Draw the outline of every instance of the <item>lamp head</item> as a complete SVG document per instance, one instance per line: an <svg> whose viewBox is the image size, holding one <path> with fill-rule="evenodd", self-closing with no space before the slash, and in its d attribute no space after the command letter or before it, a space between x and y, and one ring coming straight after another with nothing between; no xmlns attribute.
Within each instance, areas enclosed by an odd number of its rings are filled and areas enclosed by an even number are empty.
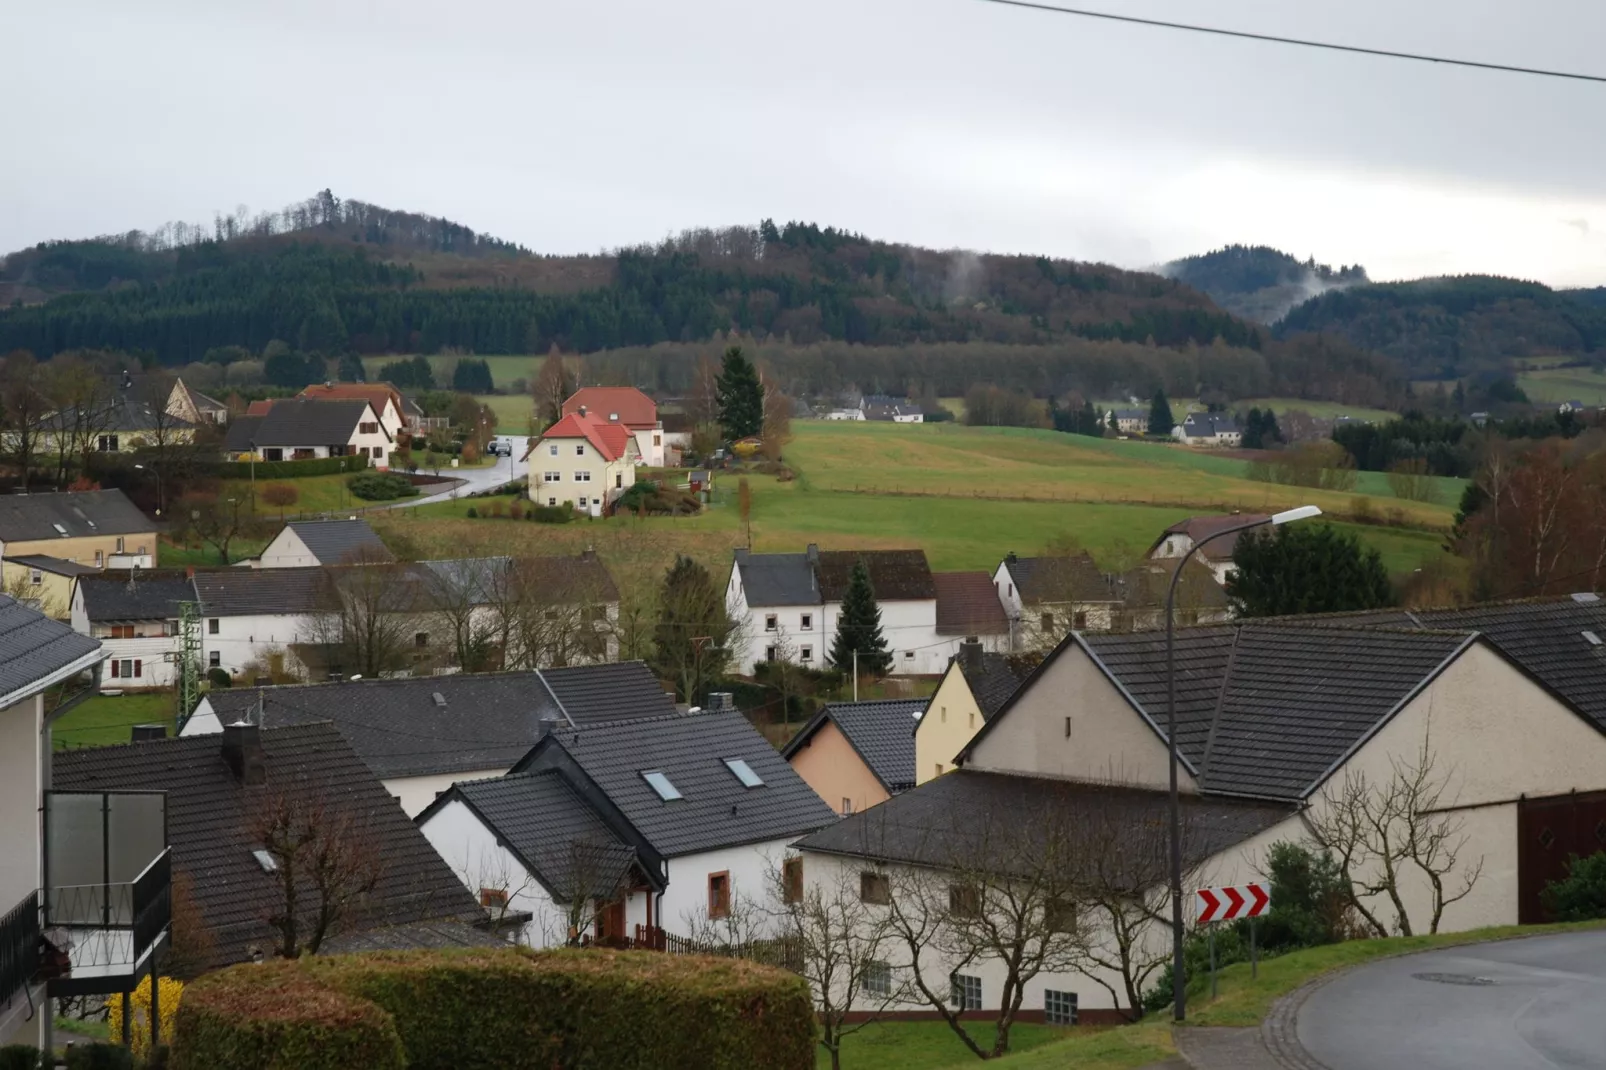
<svg viewBox="0 0 1606 1070"><path fill-rule="evenodd" d="M1270 519L1270 523L1277 526L1296 521L1314 517L1321 515L1322 511L1319 507L1312 505L1306 505L1274 514Z"/></svg>

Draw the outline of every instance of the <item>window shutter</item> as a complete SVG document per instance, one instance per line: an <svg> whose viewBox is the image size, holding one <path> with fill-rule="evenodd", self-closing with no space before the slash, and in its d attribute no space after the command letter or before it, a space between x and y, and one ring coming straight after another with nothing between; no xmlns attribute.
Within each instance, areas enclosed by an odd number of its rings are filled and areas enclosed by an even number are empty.
<svg viewBox="0 0 1606 1070"><path fill-rule="evenodd" d="M114 678L118 678L120 674L119 672L120 664L116 659L111 659L111 676Z"/></svg>
<svg viewBox="0 0 1606 1070"><path fill-rule="evenodd" d="M134 677L139 678L142 674L142 661L139 659L135 659L133 663L133 671Z"/></svg>

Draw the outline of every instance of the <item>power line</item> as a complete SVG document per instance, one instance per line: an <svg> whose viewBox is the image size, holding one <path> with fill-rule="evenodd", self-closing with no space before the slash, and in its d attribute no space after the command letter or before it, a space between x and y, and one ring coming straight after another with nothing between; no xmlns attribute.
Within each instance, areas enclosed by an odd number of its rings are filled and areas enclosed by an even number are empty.
<svg viewBox="0 0 1606 1070"><path fill-rule="evenodd" d="M1606 76L1477 61L1348 45L1190 24L1082 9L1062 7L1028 0L979 0L983 3L1174 30L1334 51L1503 72L1599 83L1606 83Z"/></svg>

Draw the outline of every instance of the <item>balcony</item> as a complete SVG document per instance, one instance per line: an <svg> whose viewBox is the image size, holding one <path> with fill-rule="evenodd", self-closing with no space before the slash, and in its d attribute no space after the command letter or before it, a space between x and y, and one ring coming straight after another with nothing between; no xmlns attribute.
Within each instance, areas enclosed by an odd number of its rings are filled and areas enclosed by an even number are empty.
<svg viewBox="0 0 1606 1070"><path fill-rule="evenodd" d="M40 937L39 898L37 893L31 893L0 919L0 1014L8 1012L16 1000L23 997L24 991L38 974L40 959Z"/></svg>
<svg viewBox="0 0 1606 1070"><path fill-rule="evenodd" d="M48 792L46 797L45 938L67 957L67 968L51 978L51 996L106 994L129 991L150 968L168 935L171 918L171 855L167 842L165 793L157 792L117 792L95 793Z"/></svg>

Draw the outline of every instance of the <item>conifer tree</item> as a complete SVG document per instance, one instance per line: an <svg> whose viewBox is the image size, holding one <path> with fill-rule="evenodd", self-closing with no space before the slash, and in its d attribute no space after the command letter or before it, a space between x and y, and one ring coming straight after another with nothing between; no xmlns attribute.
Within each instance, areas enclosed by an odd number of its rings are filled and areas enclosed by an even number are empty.
<svg viewBox="0 0 1606 1070"><path fill-rule="evenodd" d="M1151 435L1170 436L1175 425L1171 408L1163 389L1157 389L1153 396L1148 424L1148 430Z"/></svg>
<svg viewBox="0 0 1606 1070"><path fill-rule="evenodd" d="M1294 525L1245 532L1238 538L1233 553L1234 570L1224 586L1238 616L1251 617L1364 610L1390 606L1395 594L1377 548L1363 547L1354 534L1325 525Z"/></svg>
<svg viewBox="0 0 1606 1070"><path fill-rule="evenodd" d="M763 389L754 366L745 356L739 346L731 346L725 351L722 371L718 379L719 421L727 439L733 441L760 434L763 423Z"/></svg>
<svg viewBox="0 0 1606 1070"><path fill-rule="evenodd" d="M880 675L891 669L893 659L881 630L881 616L865 562L861 559L855 564L850 576L848 588L844 595L830 658L836 669L852 672L854 665L854 651L858 652L857 667L859 672Z"/></svg>

